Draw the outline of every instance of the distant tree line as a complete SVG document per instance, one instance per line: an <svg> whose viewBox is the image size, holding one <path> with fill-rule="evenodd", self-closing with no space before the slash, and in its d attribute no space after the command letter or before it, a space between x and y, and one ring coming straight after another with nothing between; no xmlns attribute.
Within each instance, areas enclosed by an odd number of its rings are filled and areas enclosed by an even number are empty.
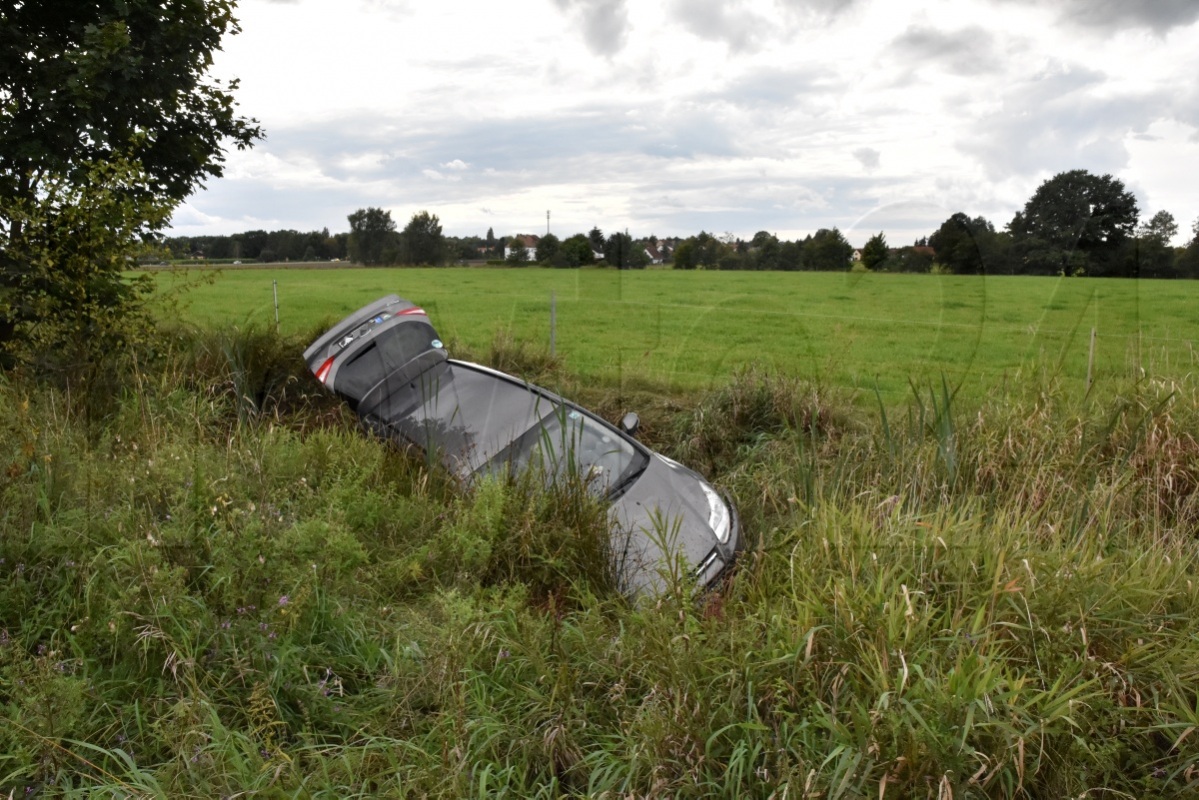
<svg viewBox="0 0 1199 800"><path fill-rule="evenodd" d="M703 231L689 238L632 237L627 231L604 234L599 227L561 239L552 233L497 238L491 228L483 237L445 237L438 217L423 210L413 215L403 230L398 230L388 211L373 207L358 210L349 216L350 232L253 231L229 236L182 237L166 240L172 256L269 261L349 260L363 265L439 265L477 260L571 268L600 264L625 269L639 269L663 263L677 269L824 271L855 269L891 272L938 272L954 274L1008 274L1199 278L1199 219L1185 247L1170 246L1179 229L1171 213L1162 211L1142 222L1135 196L1113 177L1074 169L1045 181L1002 230L983 217L956 212L929 235L907 245L892 248L881 230L856 250L838 228L821 229L800 239L785 240L761 230L748 240Z"/></svg>
<svg viewBox="0 0 1199 800"><path fill-rule="evenodd" d="M331 234L326 228L319 231L302 232L294 230L280 230L276 231L254 230L226 236L189 236L167 238L165 244L171 257L175 259L197 258L270 262L279 261L308 261L346 259L348 233Z"/></svg>
<svg viewBox="0 0 1199 800"><path fill-rule="evenodd" d="M1171 213L1161 210L1147 220L1140 220L1136 197L1111 175L1097 176L1080 169L1059 174L1044 182L1002 231L981 216L973 218L959 212L947 219L928 239L939 268L957 274L1085 275L1114 277L1199 278L1199 219L1193 227L1193 236L1187 245L1176 249L1170 243L1180 228Z"/></svg>

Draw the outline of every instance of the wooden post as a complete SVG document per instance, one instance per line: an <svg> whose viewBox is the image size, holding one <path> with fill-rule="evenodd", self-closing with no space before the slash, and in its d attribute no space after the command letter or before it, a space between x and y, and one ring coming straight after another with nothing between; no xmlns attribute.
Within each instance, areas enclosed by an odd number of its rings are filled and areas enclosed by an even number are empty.
<svg viewBox="0 0 1199 800"><path fill-rule="evenodd" d="M1096 335L1096 328L1091 328L1086 384L1086 389L1089 394L1091 388L1093 379L1093 366L1095 353Z"/></svg>
<svg viewBox="0 0 1199 800"><path fill-rule="evenodd" d="M551 289L550 306L550 341L549 345L551 358L555 357L556 349L556 293Z"/></svg>
<svg viewBox="0 0 1199 800"><path fill-rule="evenodd" d="M278 333L279 327L279 308L277 286L277 280L273 280L273 289L276 333Z"/></svg>

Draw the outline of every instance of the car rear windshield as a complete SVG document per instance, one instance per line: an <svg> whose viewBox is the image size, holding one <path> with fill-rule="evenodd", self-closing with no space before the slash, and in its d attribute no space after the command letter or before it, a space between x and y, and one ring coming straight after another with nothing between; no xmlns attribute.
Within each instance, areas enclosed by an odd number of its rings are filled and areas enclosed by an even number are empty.
<svg viewBox="0 0 1199 800"><path fill-rule="evenodd" d="M435 330L427 321L413 319L404 322L379 333L376 339L350 361L340 367L336 375L336 391L356 401L361 400L368 392L390 374L421 354L434 348L438 338Z"/></svg>

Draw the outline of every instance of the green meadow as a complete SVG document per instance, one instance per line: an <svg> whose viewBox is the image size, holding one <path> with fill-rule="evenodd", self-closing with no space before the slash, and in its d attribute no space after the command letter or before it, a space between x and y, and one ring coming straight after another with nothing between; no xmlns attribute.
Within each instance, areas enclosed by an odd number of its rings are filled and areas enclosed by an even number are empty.
<svg viewBox="0 0 1199 800"><path fill-rule="evenodd" d="M479 352L501 331L529 346L549 348L551 295L556 307L556 353L575 374L626 384L695 389L720 385L737 369L753 363L824 385L873 394L876 386L891 404L910 394L909 384L940 383L942 375L967 397L982 397L1009 382L1050 381L1081 393L1085 388L1094 330L1092 380L1102 388L1137 377L1170 381L1199 365L1194 343L1199 339L1199 283L1179 281L826 273L705 272L454 268L446 269L283 269L226 271L181 296L183 319L205 326L274 326L272 281L278 281L280 330L308 333L383 294L394 292L424 306L448 342ZM196 280L194 274L159 276L162 291Z"/></svg>
<svg viewBox="0 0 1199 800"><path fill-rule="evenodd" d="M1119 798L1199 796L1199 382L1193 363L1195 283L917 276L502 270L276 270L160 275L162 329L69 380L0 373L0 798L758 798ZM546 487L525 477L465 487L417 454L365 434L351 413L314 381L298 356L320 326L392 290L426 306L454 352L558 388L612 420L636 407L643 442L705 474L736 503L746 548L722 584L701 593L680 564L664 564L662 594L629 598L618 588L607 509L577 482ZM558 304L558 358L547 355L550 292ZM1096 331L1093 391L1084 391L1092 328ZM271 281L278 281L281 331L275 333Z"/></svg>

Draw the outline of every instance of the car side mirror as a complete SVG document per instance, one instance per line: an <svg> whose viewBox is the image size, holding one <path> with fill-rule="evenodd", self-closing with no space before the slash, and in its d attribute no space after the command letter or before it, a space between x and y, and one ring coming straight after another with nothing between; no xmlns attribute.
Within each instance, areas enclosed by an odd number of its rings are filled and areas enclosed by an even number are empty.
<svg viewBox="0 0 1199 800"><path fill-rule="evenodd" d="M629 412L620 420L620 428L622 432L631 437L636 436L640 423L639 416L634 412Z"/></svg>

